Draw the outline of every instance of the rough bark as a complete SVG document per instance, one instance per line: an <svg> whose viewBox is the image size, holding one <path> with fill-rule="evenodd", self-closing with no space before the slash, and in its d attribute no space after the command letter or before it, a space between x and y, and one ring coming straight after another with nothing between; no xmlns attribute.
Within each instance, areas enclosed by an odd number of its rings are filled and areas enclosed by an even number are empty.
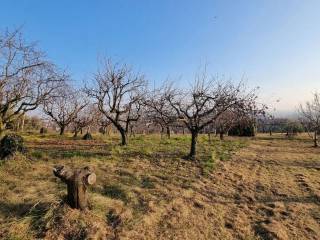
<svg viewBox="0 0 320 240"><path fill-rule="evenodd" d="M188 158L193 159L195 159L196 155L196 147L197 143L198 131L192 131L191 134L191 145L190 152Z"/></svg>
<svg viewBox="0 0 320 240"><path fill-rule="evenodd" d="M314 147L318 147L317 136L317 131L315 131L314 134Z"/></svg>
<svg viewBox="0 0 320 240"><path fill-rule="evenodd" d="M63 135L64 135L65 127L63 126L61 127L60 128L60 133L58 134Z"/></svg>
<svg viewBox="0 0 320 240"><path fill-rule="evenodd" d="M73 169L63 166L56 166L53 170L54 175L59 178L65 183L67 184L67 201L70 206L74 208L82 210L87 209L88 205L87 190L88 185L94 184L96 180L96 174L88 167Z"/></svg>
<svg viewBox="0 0 320 240"><path fill-rule="evenodd" d="M221 130L219 133L219 136L220 140L224 140L224 134Z"/></svg>
<svg viewBox="0 0 320 240"><path fill-rule="evenodd" d="M119 130L121 135L121 145L127 145L127 135L125 131L126 130Z"/></svg>
<svg viewBox="0 0 320 240"><path fill-rule="evenodd" d="M161 139L163 139L164 128L165 127L161 126L161 130L160 135L161 133Z"/></svg>

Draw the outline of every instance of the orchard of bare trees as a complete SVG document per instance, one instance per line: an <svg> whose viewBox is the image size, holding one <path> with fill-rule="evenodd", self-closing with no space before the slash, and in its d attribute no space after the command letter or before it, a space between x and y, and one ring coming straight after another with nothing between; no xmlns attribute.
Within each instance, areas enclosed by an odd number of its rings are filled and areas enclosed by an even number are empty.
<svg viewBox="0 0 320 240"><path fill-rule="evenodd" d="M111 126L121 135L121 145L128 145L128 135L134 133L135 129L146 129L152 126L170 138L172 129L187 129L191 135L190 150L187 159L195 159L198 137L200 133L213 130L220 134L220 139L225 134L241 120L249 119L248 124L254 125L258 117L264 114L265 107L257 102L257 94L256 89L248 89L242 81L236 83L211 76L205 70L197 74L188 86L179 87L168 80L158 88L152 90L148 89L148 82L144 74L137 72L130 66L124 63L105 58L100 62L96 72L92 74L91 79L87 79L85 86L75 88L69 74L56 66L46 58L44 53L35 44L31 44L25 41L20 31L16 30L12 32L8 31L0 36L1 65L0 96L0 130L4 130L10 121L21 118L27 112L36 110L58 127L60 135L64 134L67 129L72 131L75 137L85 129L88 133L93 129L99 129L102 133L106 133L106 128Z"/></svg>
<svg viewBox="0 0 320 240"><path fill-rule="evenodd" d="M317 64L320 60L319 48L320 30L318 25L320 1L232 1L165 1L8 1L1 1L0 30L0 239L76 239L116 240L125 239L282 239L320 239L320 142L320 86L317 80L320 74Z"/></svg>

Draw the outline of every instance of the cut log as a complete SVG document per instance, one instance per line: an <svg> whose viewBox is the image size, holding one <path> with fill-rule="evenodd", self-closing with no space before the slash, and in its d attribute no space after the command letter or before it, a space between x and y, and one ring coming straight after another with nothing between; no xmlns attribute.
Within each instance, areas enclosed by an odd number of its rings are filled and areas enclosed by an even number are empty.
<svg viewBox="0 0 320 240"><path fill-rule="evenodd" d="M84 210L88 207L87 188L88 185L93 185L96 181L96 175L91 168L88 167L73 169L63 166L55 166L53 170L54 175L59 178L65 183L67 184L67 200L69 205L73 208Z"/></svg>

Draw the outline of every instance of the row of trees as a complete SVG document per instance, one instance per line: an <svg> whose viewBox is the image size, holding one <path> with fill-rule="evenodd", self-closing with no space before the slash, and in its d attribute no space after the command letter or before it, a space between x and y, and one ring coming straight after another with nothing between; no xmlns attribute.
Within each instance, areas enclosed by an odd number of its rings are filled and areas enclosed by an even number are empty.
<svg viewBox="0 0 320 240"><path fill-rule="evenodd" d="M264 114L264 107L258 106L257 101L256 89L247 90L243 83L235 84L230 81L221 81L211 77L204 72L196 77L190 88L181 89L168 82L159 88L152 91L148 90L147 82L142 74L136 73L126 64L114 63L109 59L104 59L98 70L94 75L93 79L84 86L81 92L76 92L71 89L64 88L62 92L56 96L44 101L43 108L45 114L52 118L60 128L60 134L63 134L65 128L69 125L74 125L75 135L79 129L89 125L97 118L106 124L112 124L121 136L121 144L126 146L129 132L136 126L142 123L146 126L151 124L159 126L163 134L164 130L170 138L170 129L175 126L182 126L188 129L191 134L191 145L188 158L194 158L196 154L196 146L199 133L207 129L219 129L221 134L225 133L233 124L241 119L250 119L250 123L260 114Z"/></svg>
<svg viewBox="0 0 320 240"><path fill-rule="evenodd" d="M60 129L62 135L67 127L73 127L75 135L85 127L89 126L99 118L102 129L111 124L121 134L121 144L126 145L129 132L139 123L158 126L170 137L170 129L174 126L182 126L188 129L191 134L191 144L188 158L195 158L198 136L200 132L218 129L222 135L239 120L254 123L257 116L264 113L265 107L258 104L257 99L256 89L249 89L241 82L237 84L209 76L205 70L196 76L189 88L180 88L171 83L167 82L158 89L149 90L144 75L133 71L127 64L115 63L108 59L104 59L101 63L98 70L91 81L87 81L86 85L77 90L72 86L69 75L59 69L45 57L35 44L26 44L18 30L14 32L6 32L0 36L0 131L4 129L7 123L41 106L43 113L53 120Z"/></svg>
<svg viewBox="0 0 320 240"><path fill-rule="evenodd" d="M313 98L311 101L307 101L304 105L300 104L299 110L300 120L303 125L309 134L309 135L313 134L314 146L314 147L318 147L318 135L320 132L320 94L316 92L313 94Z"/></svg>

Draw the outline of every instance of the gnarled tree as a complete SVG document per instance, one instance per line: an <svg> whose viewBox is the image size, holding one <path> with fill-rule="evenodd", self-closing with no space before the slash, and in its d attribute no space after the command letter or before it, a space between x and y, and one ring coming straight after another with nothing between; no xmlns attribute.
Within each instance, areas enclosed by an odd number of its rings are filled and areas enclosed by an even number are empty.
<svg viewBox="0 0 320 240"><path fill-rule="evenodd" d="M239 117L240 117L237 113L237 111L233 111L236 109L231 109L226 111L219 116L217 118L214 123L214 125L216 129L216 133L220 135L219 136L220 140L223 140L226 133L228 133L229 129L233 127L235 123L236 123L239 121Z"/></svg>
<svg viewBox="0 0 320 240"><path fill-rule="evenodd" d="M28 44L22 37L20 30L16 30L12 32L7 31L0 35L0 131L4 130L7 123L15 119L29 111L34 110L47 99L48 99L55 90L61 87L64 81L63 74L57 74L57 70L55 66L46 60L44 54L39 50L35 44Z"/></svg>
<svg viewBox="0 0 320 240"><path fill-rule="evenodd" d="M170 138L170 129L172 126L177 120L177 115L176 113L169 103L166 98L166 94L170 91L170 86L166 85L164 85L164 86L160 88L155 90L151 93L149 95L146 99L145 102L146 107L147 107L145 115L146 115L146 119L157 125L161 126L161 133L162 135L166 129L166 131L167 137Z"/></svg>
<svg viewBox="0 0 320 240"><path fill-rule="evenodd" d="M91 88L86 86L85 91L89 97L93 98L102 114L109 120L111 121L114 126L119 132L121 136L121 145L127 145L127 134L130 128L130 125L139 120L141 114L141 110L146 83L143 75L133 73L130 67L124 64L116 63L115 64L110 60L105 60L95 75L94 80L94 84Z"/></svg>
<svg viewBox="0 0 320 240"><path fill-rule="evenodd" d="M80 131L82 135L83 128L87 128L87 133L91 132L90 131L90 127L95 121L98 114L98 110L94 105L90 104L89 104L86 106L80 111L79 112L76 117L72 122L72 126L74 133L74 137L77 137Z"/></svg>
<svg viewBox="0 0 320 240"><path fill-rule="evenodd" d="M199 132L216 121L219 116L228 110L236 106L239 108L247 108L247 102L253 101L256 97L254 91L247 92L242 83L235 85L233 83L224 81L218 81L213 78L208 78L207 73L197 76L194 83L191 88L183 91L179 90L173 88L167 92L166 97L171 106L176 112L180 121L184 123L191 133L191 143L190 152L187 157L190 159L194 159L196 155L196 148Z"/></svg>
<svg viewBox="0 0 320 240"><path fill-rule="evenodd" d="M82 97L79 92L75 91L70 87L66 86L53 97L44 101L43 106L43 112L53 120L57 124L60 129L60 135L64 134L65 130L77 117L80 111L87 106L88 102Z"/></svg>

